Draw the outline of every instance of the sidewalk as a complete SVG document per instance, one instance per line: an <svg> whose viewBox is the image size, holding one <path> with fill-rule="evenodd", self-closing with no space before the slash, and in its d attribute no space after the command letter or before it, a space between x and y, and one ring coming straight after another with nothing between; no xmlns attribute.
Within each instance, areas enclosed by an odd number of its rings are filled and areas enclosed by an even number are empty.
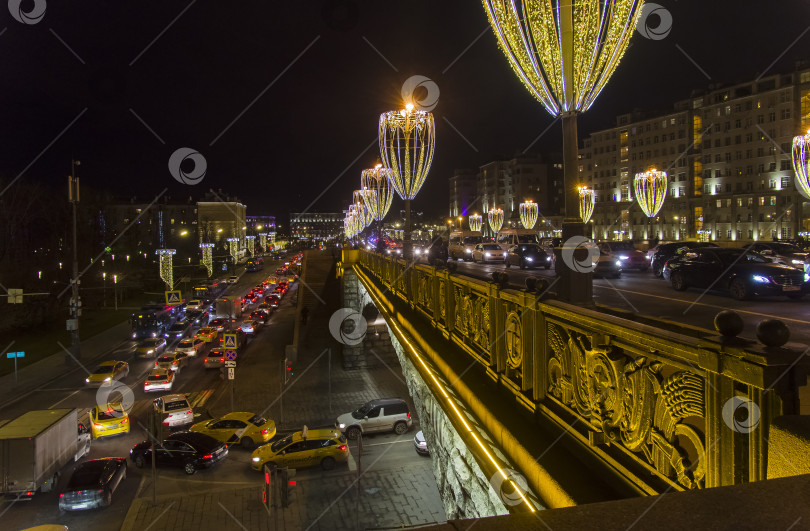
<svg viewBox="0 0 810 531"><path fill-rule="evenodd" d="M357 466L339 467L332 471L299 473L289 508L276 510L273 521L261 503L261 487L235 488L200 495L163 499L154 508L149 498L136 498L121 531L149 529L153 531L194 529L220 531L231 529L270 530L327 529L331 531L362 529L369 527L400 527L446 520L429 458L411 459L412 444L406 440L394 446L408 449L406 462L389 458L386 468L371 466L395 445L367 449L363 459L363 473L358 480ZM305 423L308 427L334 426L336 415L354 410L363 403L374 398L394 396L409 397L399 366L343 371L341 364L340 344L332 338L328 326L332 313L340 308L340 281L334 278L334 268L313 267L304 278L309 278L308 285L321 287L318 295L326 304L306 298L310 311L306 326L296 319L301 341L293 378L283 394L283 424L277 415L278 403L268 412L276 421L280 431L300 430ZM237 398L240 408L261 410L279 397L278 373L281 369L280 356L285 349L281 344L279 358L267 356L261 370L267 372L270 384L258 389L237 389ZM409 437L419 429L416 418ZM356 459L356 446L351 445L352 457ZM279 344L293 339L289 338L278 337ZM322 262L319 257L314 257L309 263ZM298 290L308 289L300 284Z"/></svg>

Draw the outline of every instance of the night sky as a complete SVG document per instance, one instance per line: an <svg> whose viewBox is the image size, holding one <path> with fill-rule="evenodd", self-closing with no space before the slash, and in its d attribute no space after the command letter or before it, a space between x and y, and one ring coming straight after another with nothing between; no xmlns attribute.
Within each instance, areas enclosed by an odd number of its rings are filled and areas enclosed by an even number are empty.
<svg viewBox="0 0 810 531"><path fill-rule="evenodd" d="M82 183L123 196L137 196L148 201L167 187L172 198L197 197L210 188L237 195L248 207L248 214L274 214L284 219L289 211L339 211L348 205L362 169L373 166L378 156L377 123L380 112L401 108L401 85L414 74L429 77L439 88L435 161L414 208L439 215L447 211L448 179L455 168L471 167L525 150L554 121L517 81L489 28L483 5L477 0L358 1L125 1L47 0L45 16L36 24L20 24L0 5L0 107L0 177L5 185L23 172L21 179L61 186L69 172L71 156L81 159ZM672 103L714 83L731 83L792 69L797 60L810 59L810 2L805 0L659 2L672 16L671 33L657 41L635 34L621 65L592 109L579 120L579 136L614 124L615 115L634 109L670 109ZM170 155L180 147L192 148L204 156L208 172L197 186L175 182L167 167ZM545 152L561 150L559 123L554 125L530 149ZM34 0L21 0L24 12L34 9Z"/></svg>

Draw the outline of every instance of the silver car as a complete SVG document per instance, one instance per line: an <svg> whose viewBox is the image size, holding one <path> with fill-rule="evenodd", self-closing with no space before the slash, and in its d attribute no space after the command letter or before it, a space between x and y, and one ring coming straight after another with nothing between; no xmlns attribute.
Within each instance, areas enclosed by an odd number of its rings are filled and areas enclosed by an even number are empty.
<svg viewBox="0 0 810 531"><path fill-rule="evenodd" d="M356 439L360 434L392 431L399 435L405 434L412 425L412 420L408 405L404 400L397 398L376 399L366 403L356 410L339 416L336 422L338 428L350 439Z"/></svg>

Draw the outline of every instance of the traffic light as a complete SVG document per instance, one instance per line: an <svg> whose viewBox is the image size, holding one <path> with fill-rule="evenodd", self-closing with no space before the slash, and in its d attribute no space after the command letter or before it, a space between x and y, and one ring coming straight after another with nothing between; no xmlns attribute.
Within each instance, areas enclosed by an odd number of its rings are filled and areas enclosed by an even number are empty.
<svg viewBox="0 0 810 531"><path fill-rule="evenodd" d="M284 380L286 384L292 377L293 375L293 368L292 361L288 359L285 359L285 373Z"/></svg>
<svg viewBox="0 0 810 531"><path fill-rule="evenodd" d="M295 469L282 468L280 472L281 492L281 501L283 507L289 507L290 489L296 485L296 481L291 479L295 477L296 471Z"/></svg>
<svg viewBox="0 0 810 531"><path fill-rule="evenodd" d="M263 504L268 511L271 511L272 507L273 476L276 470L270 468L268 465L265 465L264 470L264 490L262 494L262 500Z"/></svg>

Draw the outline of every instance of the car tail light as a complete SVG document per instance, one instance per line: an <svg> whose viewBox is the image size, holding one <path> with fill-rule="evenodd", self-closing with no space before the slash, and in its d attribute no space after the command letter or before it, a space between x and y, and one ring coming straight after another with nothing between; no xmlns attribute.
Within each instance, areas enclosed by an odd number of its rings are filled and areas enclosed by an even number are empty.
<svg viewBox="0 0 810 531"><path fill-rule="evenodd" d="M224 361L224 357L222 357L219 359L221 360L219 361L224 363L225 359Z"/></svg>
<svg viewBox="0 0 810 531"><path fill-rule="evenodd" d="M411 416L410 412L408 412L407 417L409 420L411 417Z"/></svg>
<svg viewBox="0 0 810 531"><path fill-rule="evenodd" d="M177 360L176 360L172 362L173 365L177 365L178 361L177 363Z"/></svg>
<svg viewBox="0 0 810 531"><path fill-rule="evenodd" d="M193 411L191 410L189 410L184 413L187 415L192 415L193 413Z"/></svg>
<svg viewBox="0 0 810 531"><path fill-rule="evenodd" d="M170 383L171 381L172 380L168 379L163 382L165 383Z"/></svg>
<svg viewBox="0 0 810 531"><path fill-rule="evenodd" d="M158 366L158 361L155 361L154 366L158 367L156 366Z"/></svg>
<svg viewBox="0 0 810 531"><path fill-rule="evenodd" d="M168 419L165 420L161 423L164 425L168 425L169 423Z"/></svg>
<svg viewBox="0 0 810 531"><path fill-rule="evenodd" d="M59 499L64 498L64 493L61 493L59 497L61 498ZM32 493L26 493L26 495L30 495Z"/></svg>
<svg viewBox="0 0 810 531"><path fill-rule="evenodd" d="M202 458L205 459L211 459L213 458L213 454L207 454Z"/></svg>
<svg viewBox="0 0 810 531"><path fill-rule="evenodd" d="M204 358L204 363L208 363L208 358Z"/></svg>
<svg viewBox="0 0 810 531"><path fill-rule="evenodd" d="M345 451L347 447L346 445L340 445L338 448L338 450L343 451Z"/></svg>
<svg viewBox="0 0 810 531"><path fill-rule="evenodd" d="M125 417L122 419L122 423L125 424L129 423L129 421L128 417Z"/></svg>
<svg viewBox="0 0 810 531"><path fill-rule="evenodd" d="M103 489L99 489L95 492L97 492L97 494L103 494L104 492L104 490Z"/></svg>

